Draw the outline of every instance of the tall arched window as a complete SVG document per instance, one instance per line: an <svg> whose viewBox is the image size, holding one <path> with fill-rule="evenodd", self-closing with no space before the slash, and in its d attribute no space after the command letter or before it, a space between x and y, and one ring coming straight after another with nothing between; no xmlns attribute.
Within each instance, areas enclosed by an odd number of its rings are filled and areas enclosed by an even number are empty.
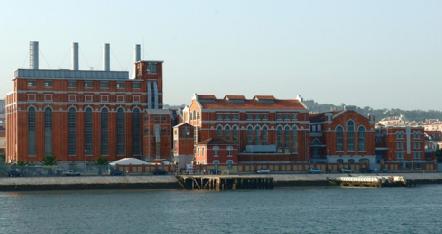
<svg viewBox="0 0 442 234"><path fill-rule="evenodd" d="M132 136L133 146L132 144L133 154L136 155L141 155L141 117L140 110L138 109L134 109L132 115Z"/></svg>
<svg viewBox="0 0 442 234"><path fill-rule="evenodd" d="M296 126L293 126L292 131L292 150L293 152L297 152L298 150L298 130Z"/></svg>
<svg viewBox="0 0 442 234"><path fill-rule="evenodd" d="M51 155L52 153L52 111L48 106L45 110L44 119L44 142L45 140L44 148L45 156L47 155Z"/></svg>
<svg viewBox="0 0 442 234"><path fill-rule="evenodd" d="M262 131L262 143L263 145L267 145L268 143L268 130L267 126L263 126Z"/></svg>
<svg viewBox="0 0 442 234"><path fill-rule="evenodd" d="M336 129L336 151L344 151L344 132L343 127L339 126Z"/></svg>
<svg viewBox="0 0 442 234"><path fill-rule="evenodd" d="M236 126L233 126L233 142L236 144L240 143L239 142L239 135L238 126L234 125Z"/></svg>
<svg viewBox="0 0 442 234"><path fill-rule="evenodd" d="M365 151L365 128L364 126L360 126L358 129L358 151Z"/></svg>
<svg viewBox="0 0 442 234"><path fill-rule="evenodd" d="M92 154L93 142L93 113L91 108L86 108L84 114L84 147L85 153L86 155L90 155Z"/></svg>
<svg viewBox="0 0 442 234"><path fill-rule="evenodd" d="M75 155L76 153L76 112L75 108L71 107L68 111L68 155Z"/></svg>
<svg viewBox="0 0 442 234"><path fill-rule="evenodd" d="M225 126L224 133L224 137L226 140L226 141L230 142L231 138L231 131L230 126L226 125L228 126Z"/></svg>
<svg viewBox="0 0 442 234"><path fill-rule="evenodd" d="M260 144L260 130L259 126L255 126L255 144L258 145Z"/></svg>
<svg viewBox="0 0 442 234"><path fill-rule="evenodd" d="M108 112L107 108L103 108L101 111L101 115L100 119L101 125L101 145L100 149L101 155L108 155L109 139L109 135L108 116Z"/></svg>
<svg viewBox="0 0 442 234"><path fill-rule="evenodd" d="M276 142L278 149L282 144L282 128L280 125L279 127L277 127L276 138Z"/></svg>
<svg viewBox="0 0 442 234"><path fill-rule="evenodd" d="M28 111L28 154L31 155L35 155L36 153L36 112L34 107L30 107Z"/></svg>
<svg viewBox="0 0 442 234"><path fill-rule="evenodd" d="M355 127L354 122L350 120L347 124L347 150L350 151L355 151Z"/></svg>
<svg viewBox="0 0 442 234"><path fill-rule="evenodd" d="M289 126L286 126L284 129L284 147L289 147L291 141L290 140L290 136L291 134Z"/></svg>
<svg viewBox="0 0 442 234"><path fill-rule="evenodd" d="M249 145L253 144L254 140L253 138L254 132L252 125L251 127L250 125L247 129L247 142Z"/></svg>
<svg viewBox="0 0 442 234"><path fill-rule="evenodd" d="M217 126L216 129L216 135L218 138L222 138L223 132L222 126Z"/></svg>
<svg viewBox="0 0 442 234"><path fill-rule="evenodd" d="M125 123L124 112L123 108L119 108L117 111L116 122L116 128L117 148L117 155L123 155L125 150Z"/></svg>

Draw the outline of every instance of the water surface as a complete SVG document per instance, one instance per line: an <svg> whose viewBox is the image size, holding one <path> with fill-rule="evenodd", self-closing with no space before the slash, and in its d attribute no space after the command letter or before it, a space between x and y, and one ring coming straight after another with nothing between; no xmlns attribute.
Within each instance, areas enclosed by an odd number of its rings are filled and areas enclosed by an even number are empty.
<svg viewBox="0 0 442 234"><path fill-rule="evenodd" d="M430 185L411 188L358 189L332 187L310 187L280 188L272 190L251 190L220 192L203 192L172 190L97 190L75 191L11 192L0 192L0 233L325 233L442 233L442 185Z"/></svg>

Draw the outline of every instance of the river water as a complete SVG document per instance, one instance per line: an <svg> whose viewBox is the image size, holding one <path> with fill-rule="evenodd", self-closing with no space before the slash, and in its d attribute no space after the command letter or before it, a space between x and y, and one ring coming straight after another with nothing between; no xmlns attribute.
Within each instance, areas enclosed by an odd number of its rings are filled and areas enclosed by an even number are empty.
<svg viewBox="0 0 442 234"><path fill-rule="evenodd" d="M277 188L273 190L252 190L217 192L208 192L173 190L106 190L15 192L0 192L0 233L359 233L442 233L442 185L427 185L414 188L398 188L364 189L332 187L303 187Z"/></svg>

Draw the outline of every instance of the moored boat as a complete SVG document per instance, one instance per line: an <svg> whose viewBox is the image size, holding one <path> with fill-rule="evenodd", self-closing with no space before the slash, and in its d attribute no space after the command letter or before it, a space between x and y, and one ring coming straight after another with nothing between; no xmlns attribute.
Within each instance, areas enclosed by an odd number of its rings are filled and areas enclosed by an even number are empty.
<svg viewBox="0 0 442 234"><path fill-rule="evenodd" d="M347 187L404 187L411 186L413 183L407 181L404 176L342 176L344 177L328 178L328 181L333 184L342 186Z"/></svg>

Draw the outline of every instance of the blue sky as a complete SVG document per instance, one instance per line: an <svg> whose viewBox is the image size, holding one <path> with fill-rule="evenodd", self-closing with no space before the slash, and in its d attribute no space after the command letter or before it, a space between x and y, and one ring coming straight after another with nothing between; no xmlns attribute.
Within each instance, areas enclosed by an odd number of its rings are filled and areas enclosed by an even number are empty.
<svg viewBox="0 0 442 234"><path fill-rule="evenodd" d="M0 95L4 96L12 87L11 79L14 69L28 66L28 44L31 39L40 41L40 68L70 68L70 49L72 41L80 42L80 69L102 69L102 47L105 42L111 43L111 66L113 70L132 70L133 44L140 42L143 46L143 59L164 59L164 103L176 104L189 103L193 93L224 95L229 94L244 94L250 97L256 94L272 94L281 98L294 98L298 94L321 103L343 103L364 106L411 109L442 109L442 1L377 0L367 1L348 0L270 1L201 1L118 1L17 1L0 1L0 76L2 81Z"/></svg>

